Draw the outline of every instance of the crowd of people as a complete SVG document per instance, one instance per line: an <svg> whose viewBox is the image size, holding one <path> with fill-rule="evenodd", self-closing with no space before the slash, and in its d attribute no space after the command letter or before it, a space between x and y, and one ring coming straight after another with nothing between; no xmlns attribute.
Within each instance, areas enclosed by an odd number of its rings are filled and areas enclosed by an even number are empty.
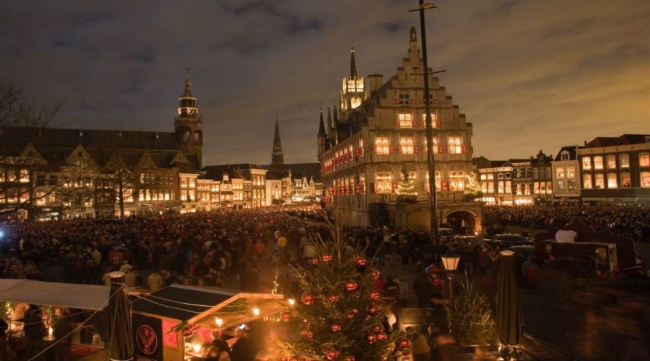
<svg viewBox="0 0 650 361"><path fill-rule="evenodd" d="M579 218L597 231L605 229L609 230L615 234L638 241L650 242L650 208L647 206L603 204L593 205L566 204L562 205L502 206L485 206L485 224L512 224L541 229L555 227L560 229L575 218Z"/></svg>

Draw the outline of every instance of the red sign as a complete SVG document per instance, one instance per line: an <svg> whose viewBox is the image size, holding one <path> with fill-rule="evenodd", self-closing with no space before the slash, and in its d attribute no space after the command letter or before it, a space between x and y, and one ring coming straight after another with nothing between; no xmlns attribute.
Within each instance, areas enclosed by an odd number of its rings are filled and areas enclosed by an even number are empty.
<svg viewBox="0 0 650 361"><path fill-rule="evenodd" d="M162 323L163 345L169 347L176 348L178 344L177 339L177 332L171 332L171 329L175 326L177 322L162 319Z"/></svg>

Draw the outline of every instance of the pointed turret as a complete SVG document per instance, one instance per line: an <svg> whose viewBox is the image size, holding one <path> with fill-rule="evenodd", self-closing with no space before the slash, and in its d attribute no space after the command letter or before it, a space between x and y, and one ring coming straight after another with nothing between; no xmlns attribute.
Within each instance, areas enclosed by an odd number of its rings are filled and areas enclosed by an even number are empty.
<svg viewBox="0 0 650 361"><path fill-rule="evenodd" d="M278 120L276 113L275 130L273 143L272 154L272 159L271 163L269 167L269 171L276 172L284 172L284 163L282 147L280 136Z"/></svg>

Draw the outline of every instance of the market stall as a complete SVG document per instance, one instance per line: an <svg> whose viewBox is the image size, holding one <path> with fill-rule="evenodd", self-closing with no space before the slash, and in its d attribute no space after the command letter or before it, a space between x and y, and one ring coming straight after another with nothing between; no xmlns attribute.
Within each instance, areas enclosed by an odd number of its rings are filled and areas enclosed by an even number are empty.
<svg viewBox="0 0 650 361"><path fill-rule="evenodd" d="M26 346L24 326L28 313L32 311L32 305L38 306L42 313L40 319L48 331L43 340L44 347L56 343L56 321L65 317L69 317L67 311L72 309L90 313L103 310L108 304L110 288L102 285L93 285L47 282L25 279L0 279L0 301L9 325L9 344L13 352L20 352ZM67 343L72 348L78 349L85 348L99 349L103 348L103 343L87 319L82 322L71 322L70 326L74 331ZM20 312L20 316L15 315Z"/></svg>
<svg viewBox="0 0 650 361"><path fill-rule="evenodd" d="M282 294L240 293L234 290L211 287L172 285L155 293L140 297L132 303L132 312L136 360L189 360L195 357L201 357L203 346L211 341L212 330L219 330L229 337L231 344L237 336L235 330L241 325L256 320L279 314L288 307Z"/></svg>

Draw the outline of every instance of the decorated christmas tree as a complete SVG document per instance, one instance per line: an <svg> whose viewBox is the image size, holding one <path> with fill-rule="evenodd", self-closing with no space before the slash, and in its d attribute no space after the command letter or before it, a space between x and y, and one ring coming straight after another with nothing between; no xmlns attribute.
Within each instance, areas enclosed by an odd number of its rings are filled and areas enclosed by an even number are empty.
<svg viewBox="0 0 650 361"><path fill-rule="evenodd" d="M416 192L415 182L413 178L405 168L401 168L401 176L397 187L398 199L403 202L412 202L416 201L417 191Z"/></svg>
<svg viewBox="0 0 650 361"><path fill-rule="evenodd" d="M482 189L479 177L478 171L474 171L469 175L468 175L466 179L466 183L464 189L464 197L463 197L465 201L472 201L482 196Z"/></svg>
<svg viewBox="0 0 650 361"><path fill-rule="evenodd" d="M321 237L317 236L311 238L317 249L317 256L304 267L297 269L303 291L292 310L282 316L283 321L293 323L294 331L288 342L281 342L280 360L374 361L389 360L396 348L406 352L411 345L406 338L398 338L399 332L390 332L387 326L386 318L390 307L382 302L380 292L373 287L374 281L379 278L379 271L373 268L374 260L367 260L361 252L346 246L340 237L333 236L331 240L324 241Z"/></svg>

